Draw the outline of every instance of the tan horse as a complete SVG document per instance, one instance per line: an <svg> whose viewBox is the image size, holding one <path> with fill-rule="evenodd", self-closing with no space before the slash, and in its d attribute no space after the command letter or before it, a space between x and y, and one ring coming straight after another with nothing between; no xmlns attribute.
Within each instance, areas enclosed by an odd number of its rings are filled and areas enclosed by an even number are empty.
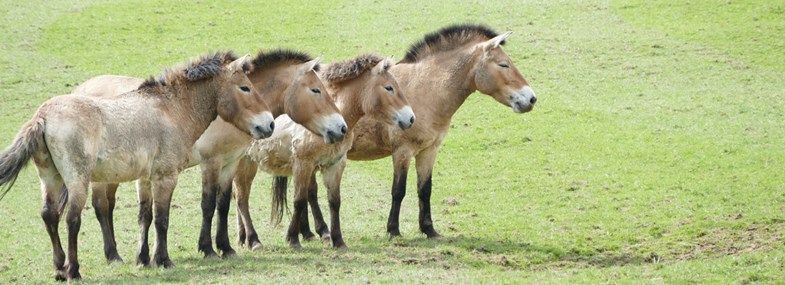
<svg viewBox="0 0 785 285"><path fill-rule="evenodd" d="M258 168L276 176L274 208L280 209L275 213L281 213L285 205L286 178L281 176L293 176L295 187L294 208L293 217L307 217L306 206L308 196L315 196L316 188L315 174L317 170L323 173L324 183L328 190L331 224L331 235L333 246L339 248L345 247L340 227L339 211L340 205L340 183L346 160L346 152L350 149L352 142L352 129L363 115L404 130L410 128L414 122L414 113L402 94L396 80L388 70L392 63L390 58L383 59L375 56L365 55L350 61L337 63L328 66L321 74L348 125L347 139L342 142L331 145L324 144L319 138L309 133L286 117L279 117L276 121L277 128L270 139L254 141L248 151L248 159L244 159L238 170L235 180L235 189L238 193L238 208L247 208L247 199L251 184ZM300 219L292 218L287 235L290 247L297 249L301 247L298 237ZM244 223L246 233L255 232L250 223Z"/></svg>
<svg viewBox="0 0 785 285"><path fill-rule="evenodd" d="M167 240L170 200L180 171L186 163L193 145L214 119L218 116L257 139L270 136L273 117L245 73L250 66L248 56L238 59L230 53L219 52L213 55L205 56L179 67L165 71L158 79L149 78L137 90L108 98L101 98L75 95L57 96L45 102L22 128L11 146L0 155L0 185L10 188L18 174L30 158L34 160L41 180L44 203L42 217L51 240L57 280L81 279L77 255L77 239L89 182L115 183L139 179L151 184L155 215L156 243L152 264L167 267L174 266L168 255ZM60 217L65 209L68 232L68 265L64 266L65 256L60 243L58 228Z"/></svg>
<svg viewBox="0 0 785 285"><path fill-rule="evenodd" d="M403 91L418 117L418 122L412 129L401 132L369 119L361 119L356 126L353 146L347 155L350 160L375 160L389 156L393 157L394 173L392 189L392 205L388 220L387 230L391 238L400 236L399 217L401 203L405 195L408 170L412 156L416 159L416 164L419 205L419 229L431 239L440 236L434 228L431 216L430 201L432 182L431 177L437 154L449 129L452 116L470 95L476 91L489 95L502 104L511 107L515 113L524 113L532 110L536 100L535 94L507 54L500 48L511 33L499 35L489 28L479 25L457 25L447 27L428 35L410 48L405 58L392 67L390 71L402 84ZM314 214L317 231L324 228L324 219ZM316 197L308 197L315 214L319 212ZM303 236L313 236L307 226L303 228ZM307 224L307 217L301 222Z"/></svg>
<svg viewBox="0 0 785 285"><path fill-rule="evenodd" d="M274 118L286 113L310 131L321 136L328 142L340 141L345 134L346 125L330 96L314 96L326 89L316 73L320 59L313 59L305 53L287 50L276 50L267 52L260 52L252 62L252 71L248 73L248 77L270 107ZM210 229L213 215L217 206L219 215L216 238L216 245L222 252L224 257L234 255L235 251L231 246L226 229L232 179L240 159L244 154L251 141L251 137L219 118L213 122L196 142L186 167L192 167L198 164L202 171L203 198L202 202L203 216L202 228L197 248L204 253L205 257L218 256L213 248ZM102 229L104 240L104 252L107 260L122 262L117 252L114 234L112 216L118 184L93 184L93 206ZM91 79L78 86L75 92L96 96L109 96L135 89L143 79L111 75L103 75ZM150 189L139 183L138 191L140 202L150 200ZM150 222L141 219L150 215L140 215L140 224L142 228L142 245L146 244L145 230ZM248 244L253 250L262 245L255 234L248 237ZM140 213L149 211L149 208L142 208Z"/></svg>

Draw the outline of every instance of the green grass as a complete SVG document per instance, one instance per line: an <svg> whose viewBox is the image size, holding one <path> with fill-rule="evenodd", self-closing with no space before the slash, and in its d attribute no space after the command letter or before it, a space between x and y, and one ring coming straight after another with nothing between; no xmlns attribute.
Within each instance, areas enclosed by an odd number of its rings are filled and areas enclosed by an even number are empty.
<svg viewBox="0 0 785 285"><path fill-rule="evenodd" d="M0 47L0 146L9 145L19 128L47 98L66 93L83 80L102 73L146 77L187 58L222 48L250 54L262 49L289 47L324 56L327 63L369 52L401 58L409 45L427 33L454 22L481 22L501 31L514 31L505 48L539 95L538 107L530 114L517 115L483 95L472 95L452 120L453 126L436 163L432 201L436 227L446 238L430 241L417 231L417 194L411 178L401 217L402 239L386 240L385 225L390 203L391 161L350 162L344 179L342 217L348 252L336 251L319 242L305 242L303 252L290 252L284 240L285 227L267 225L270 176L259 174L252 198L252 213L265 249L253 253L242 249L234 260L202 260L196 246L200 216L200 182L197 168L184 171L175 192L169 240L175 270L137 269L133 264L137 240L135 191L129 183L121 187L116 214L118 246L126 265L105 265L99 228L91 209L84 211L80 247L81 272L89 283L230 283L251 282L278 283L505 283L512 284L637 283L781 283L785 278L785 185L783 140L785 58L783 37L785 4L775 1L697 1L678 3L659 1L558 1L457 1L453 2L387 1L223 1L209 2L29 1L0 3ZM0 205L0 283L52 283L51 247L39 216L41 202L34 167L29 167ZM237 233L232 221L229 234Z"/></svg>

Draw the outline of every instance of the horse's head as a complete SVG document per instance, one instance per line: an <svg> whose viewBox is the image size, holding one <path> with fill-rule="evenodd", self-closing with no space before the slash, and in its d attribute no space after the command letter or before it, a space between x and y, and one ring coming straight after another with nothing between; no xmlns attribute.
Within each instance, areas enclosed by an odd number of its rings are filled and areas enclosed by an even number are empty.
<svg viewBox="0 0 785 285"><path fill-rule="evenodd" d="M394 76L389 72L389 68L393 65L392 57L386 57L369 71L370 77L366 85L370 90L363 99L362 108L365 114L391 125L395 125L402 129L407 129L411 127L415 120L415 115L397 82Z"/></svg>
<svg viewBox="0 0 785 285"><path fill-rule="evenodd" d="M526 80L521 74L508 55L502 50L501 45L512 33L508 32L481 43L475 45L475 52L480 54L475 66L474 79L477 90L484 94L488 94L496 100L504 105L512 107L513 111L517 113L524 113L532 110L537 100L534 92L528 84Z"/></svg>
<svg viewBox="0 0 785 285"><path fill-rule="evenodd" d="M295 122L303 126L310 131L323 137L325 143L330 144L338 142L343 140L347 131L347 125L324 85L317 74L321 57L301 64L296 68L292 75L291 83L284 92L286 95L285 110L288 116Z"/></svg>
<svg viewBox="0 0 785 285"><path fill-rule="evenodd" d="M274 127L274 119L267 104L262 100L262 96L257 92L252 83L247 77L246 72L249 68L249 57L247 55L234 61L223 67L222 72L223 83L224 85L218 101L218 115L224 120L234 125L239 129L247 132L256 139L266 138L272 135Z"/></svg>

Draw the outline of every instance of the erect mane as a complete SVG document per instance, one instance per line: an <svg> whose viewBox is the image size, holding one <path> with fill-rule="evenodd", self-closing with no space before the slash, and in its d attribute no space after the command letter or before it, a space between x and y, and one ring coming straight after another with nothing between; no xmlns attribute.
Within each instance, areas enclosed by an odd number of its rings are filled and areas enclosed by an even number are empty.
<svg viewBox="0 0 785 285"><path fill-rule="evenodd" d="M277 49L271 51L265 52L263 51L258 53L256 57L252 60L252 64L254 69L270 66L284 62L289 61L293 61L299 63L304 63L313 60L311 56L306 53L302 52L285 49ZM318 72L318 65L316 65L314 69Z"/></svg>
<svg viewBox="0 0 785 285"><path fill-rule="evenodd" d="M365 54L350 60L335 63L328 65L326 69L320 74L321 78L329 82L339 82L357 77L363 73L371 69L384 59L383 58L372 54Z"/></svg>
<svg viewBox="0 0 785 285"><path fill-rule="evenodd" d="M414 63L425 57L434 53L452 50L477 40L489 40L499 35L495 31L483 25L475 24L462 24L458 25L453 25L445 27L433 33L428 34L421 40L412 45L404 58L399 63ZM502 45L506 42L502 41Z"/></svg>
<svg viewBox="0 0 785 285"><path fill-rule="evenodd" d="M157 78L152 76L143 82L139 88L152 88L162 86L171 86L179 83L192 82L213 77L219 74L223 66L232 62L239 58L231 51L219 51L213 54L203 55L197 58L189 60L188 63L178 65L174 67L165 69ZM244 66L245 71L250 67Z"/></svg>

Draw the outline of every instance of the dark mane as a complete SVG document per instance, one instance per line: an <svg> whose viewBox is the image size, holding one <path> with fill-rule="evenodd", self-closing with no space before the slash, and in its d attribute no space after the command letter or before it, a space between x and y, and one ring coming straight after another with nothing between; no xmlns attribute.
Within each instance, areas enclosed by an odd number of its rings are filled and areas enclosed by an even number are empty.
<svg viewBox="0 0 785 285"><path fill-rule="evenodd" d="M365 54L350 60L339 62L328 65L326 69L320 74L322 79L331 82L339 82L354 78L371 69L384 59L383 58L372 54Z"/></svg>
<svg viewBox="0 0 785 285"><path fill-rule="evenodd" d="M282 62L289 61L294 61L300 63L304 63L313 60L311 56L307 54L302 52L285 49L277 49L267 52L259 52L256 57L252 60L252 64L254 69L261 68L268 66L274 65ZM318 71L318 64L315 68L316 71Z"/></svg>
<svg viewBox="0 0 785 285"><path fill-rule="evenodd" d="M223 66L239 58L231 51L219 51L214 54L204 55L191 60L187 63L170 68L165 69L158 77L151 76L141 84L139 88L151 88L161 86L171 86L178 82L192 82L212 77L219 74ZM248 69L250 67L244 66L244 69Z"/></svg>
<svg viewBox="0 0 785 285"><path fill-rule="evenodd" d="M495 31L483 25L473 24L462 24L458 25L453 25L445 27L433 33L428 34L421 40L412 45L404 58L399 63L413 63L428 55L438 52L451 50L478 39L483 40L489 40L499 35ZM502 41L502 45L506 42Z"/></svg>

